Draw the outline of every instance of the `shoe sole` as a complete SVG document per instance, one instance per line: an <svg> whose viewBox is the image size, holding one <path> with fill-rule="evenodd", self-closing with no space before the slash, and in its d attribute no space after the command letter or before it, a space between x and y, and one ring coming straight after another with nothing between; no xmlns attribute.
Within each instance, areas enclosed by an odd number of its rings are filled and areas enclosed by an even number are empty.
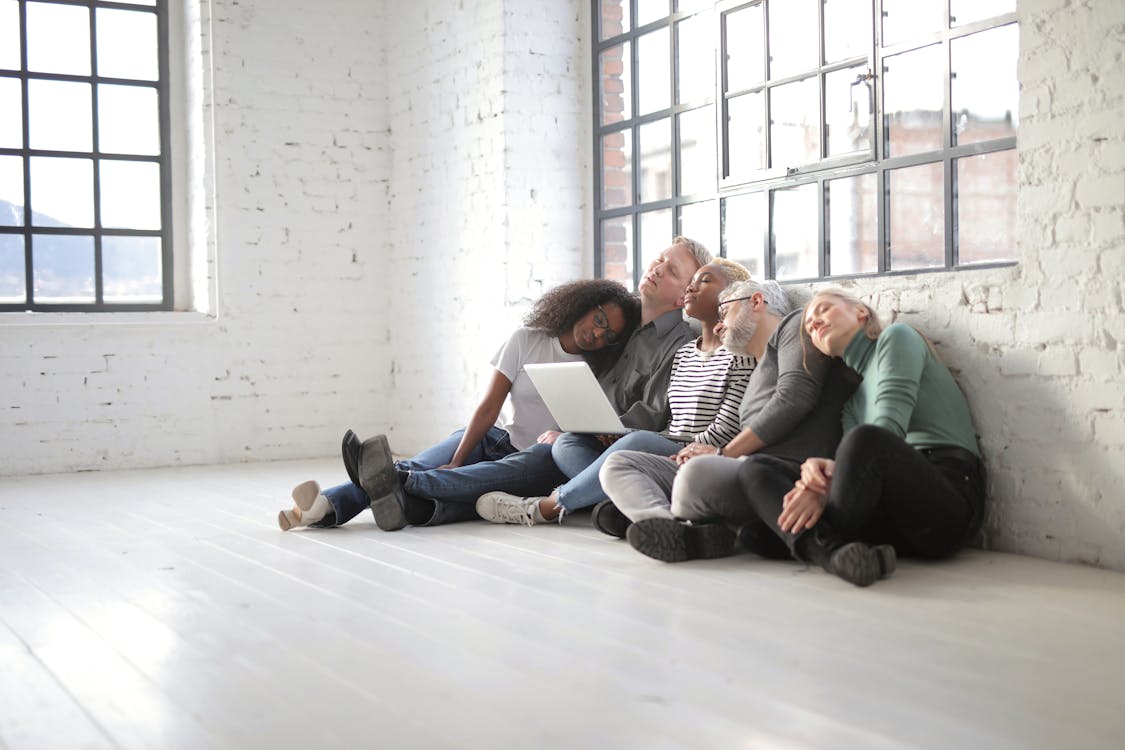
<svg viewBox="0 0 1125 750"><path fill-rule="evenodd" d="M361 451L361 443L353 430L348 429L343 436L341 444L341 450L342 460L349 478L351 482L357 486L361 486L357 470L359 458ZM350 449L353 445L358 446L354 453L354 458Z"/></svg>
<svg viewBox="0 0 1125 750"><path fill-rule="evenodd" d="M397 531L408 525L404 509L394 491L375 500L371 501L370 508L377 526L384 531Z"/></svg>
<svg viewBox="0 0 1125 750"><path fill-rule="evenodd" d="M290 531L296 524L291 516L292 511L280 511L278 514L278 525L282 531Z"/></svg>
<svg viewBox="0 0 1125 750"><path fill-rule="evenodd" d="M896 556L894 548L889 545L882 545L872 548L860 542L854 542L841 547L833 553L830 559L830 572L858 587L870 586L875 582L892 574L896 565Z"/></svg>
<svg viewBox="0 0 1125 750"><path fill-rule="evenodd" d="M690 525L671 519L648 519L631 524L626 533L626 538L634 549L650 557L666 562L679 562L695 559L714 559L729 556L734 552L735 533L722 524L708 524Z"/></svg>
<svg viewBox="0 0 1125 750"><path fill-rule="evenodd" d="M293 500L296 506L303 512L310 510L313 504L320 493L320 485L314 480L307 480L294 487L291 494Z"/></svg>

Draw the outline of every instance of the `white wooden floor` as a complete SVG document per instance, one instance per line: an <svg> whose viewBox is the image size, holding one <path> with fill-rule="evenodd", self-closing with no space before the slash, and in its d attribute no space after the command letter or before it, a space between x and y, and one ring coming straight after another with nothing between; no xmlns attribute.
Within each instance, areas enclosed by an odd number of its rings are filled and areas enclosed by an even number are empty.
<svg viewBox="0 0 1125 750"><path fill-rule="evenodd" d="M312 461L0 479L0 748L576 748L1121 748L1125 742L1125 574L976 551L939 566L905 562L893 578L864 591L797 564L767 563L750 556L666 566L590 529L586 517L570 525L523 528L477 523L383 533L366 514L343 529L281 533L274 520L292 485L306 478L341 479L339 461Z"/></svg>

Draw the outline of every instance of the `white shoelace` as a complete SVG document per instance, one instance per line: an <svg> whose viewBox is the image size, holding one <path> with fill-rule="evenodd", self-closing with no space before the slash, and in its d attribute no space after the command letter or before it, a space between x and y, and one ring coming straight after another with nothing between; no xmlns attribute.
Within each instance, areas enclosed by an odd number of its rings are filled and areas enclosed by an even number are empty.
<svg viewBox="0 0 1125 750"><path fill-rule="evenodd" d="M529 498L521 498L517 500L501 500L497 502L496 509L496 515L506 523L516 523L530 526L534 525L532 503L528 502Z"/></svg>

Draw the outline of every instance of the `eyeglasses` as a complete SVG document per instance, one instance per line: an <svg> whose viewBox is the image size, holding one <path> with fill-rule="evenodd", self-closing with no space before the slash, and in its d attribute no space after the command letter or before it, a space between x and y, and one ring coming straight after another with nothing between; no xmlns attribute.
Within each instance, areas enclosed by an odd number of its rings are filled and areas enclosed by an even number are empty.
<svg viewBox="0 0 1125 750"><path fill-rule="evenodd" d="M619 338L618 333L611 328L607 315L601 305L597 305L593 317L593 322L596 327L603 332L602 337L607 346L616 346L619 342Z"/></svg>
<svg viewBox="0 0 1125 750"><path fill-rule="evenodd" d="M753 295L739 298L729 299L721 301L718 305L718 313L719 321L723 321L725 318L725 310L723 306L736 302L752 299ZM767 304L763 298L762 304Z"/></svg>

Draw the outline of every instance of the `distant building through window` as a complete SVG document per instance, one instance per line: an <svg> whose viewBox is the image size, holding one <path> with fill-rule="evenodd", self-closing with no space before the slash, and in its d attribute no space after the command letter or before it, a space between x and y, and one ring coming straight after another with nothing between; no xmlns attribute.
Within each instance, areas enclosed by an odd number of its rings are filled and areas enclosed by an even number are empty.
<svg viewBox="0 0 1125 750"><path fill-rule="evenodd" d="M168 114L167 1L129 2L0 0L0 311L103 311L171 309L173 303Z"/></svg>
<svg viewBox="0 0 1125 750"><path fill-rule="evenodd" d="M616 0L593 0L595 43L596 262L601 275L635 284L646 263L676 234L688 235L746 265L756 277L793 281L1014 262L1015 238L1018 32L1014 0Z"/></svg>

